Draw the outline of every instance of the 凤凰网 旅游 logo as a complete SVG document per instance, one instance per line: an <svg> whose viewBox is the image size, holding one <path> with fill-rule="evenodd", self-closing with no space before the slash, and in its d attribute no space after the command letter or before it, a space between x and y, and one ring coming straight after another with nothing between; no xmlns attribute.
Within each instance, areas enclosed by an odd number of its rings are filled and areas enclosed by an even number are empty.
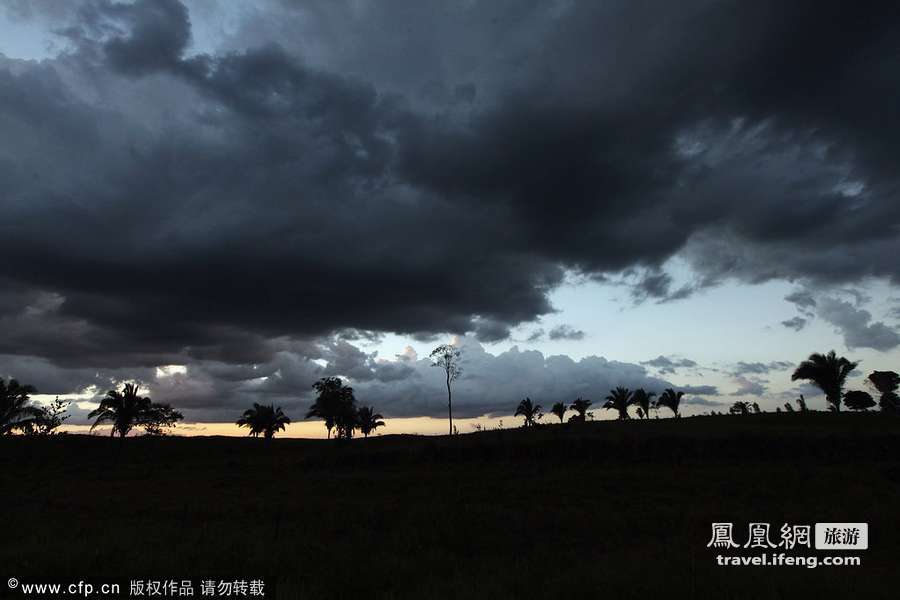
<svg viewBox="0 0 900 600"><path fill-rule="evenodd" d="M767 549L774 548L792 549L797 548L814 548L820 550L864 550L868 548L868 523L817 523L813 525L784 523L774 529L770 523L754 522L747 524L744 536L739 538L734 523L728 522L712 523L711 534L707 547L720 549L757 548Z"/></svg>

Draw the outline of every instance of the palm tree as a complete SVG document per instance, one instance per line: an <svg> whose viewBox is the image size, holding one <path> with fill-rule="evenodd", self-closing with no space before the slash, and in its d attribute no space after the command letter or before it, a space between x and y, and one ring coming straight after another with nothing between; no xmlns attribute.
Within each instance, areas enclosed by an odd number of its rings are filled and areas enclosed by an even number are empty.
<svg viewBox="0 0 900 600"><path fill-rule="evenodd" d="M649 418L649 414L650 408L653 406L652 399L657 394L653 392L647 392L642 388L638 388L633 393L631 403L637 405L639 408L639 416L642 418Z"/></svg>
<svg viewBox="0 0 900 600"><path fill-rule="evenodd" d="M590 400L579 397L570 405L569 409L576 411L577 415L570 417L569 422L585 422L587 417L592 415L586 411L592 403Z"/></svg>
<svg viewBox="0 0 900 600"><path fill-rule="evenodd" d="M514 415L515 416L523 416L525 420L524 427L532 427L537 425L537 421L544 415L541 413L542 407L538 404L536 405L527 397L520 402Z"/></svg>
<svg viewBox="0 0 900 600"><path fill-rule="evenodd" d="M118 434L123 438L136 425L139 413L146 410L151 402L150 397L139 397L138 388L136 384L126 383L122 392L111 389L101 401L99 406L87 416L91 419L96 419L90 430L92 430L103 423L108 422L112 423L111 436Z"/></svg>
<svg viewBox="0 0 900 600"><path fill-rule="evenodd" d="M249 434L257 438L261 433L265 439L272 439L277 431L284 431L286 425L290 424L291 420L285 415L280 407L276 408L272 405L261 405L255 402L252 408L246 410L236 423L240 427L247 427L250 429Z"/></svg>
<svg viewBox="0 0 900 600"><path fill-rule="evenodd" d="M323 418L330 439L332 429L338 427L338 437L344 437L346 433L346 427L351 420L355 423L355 399L352 387L344 385L343 381L338 377L325 377L314 383L313 388L317 391L317 396L313 404L308 411L305 418ZM352 411L353 419L349 418ZM349 433L352 437L352 428Z"/></svg>
<svg viewBox="0 0 900 600"><path fill-rule="evenodd" d="M378 428L376 427L385 426L383 416L379 413L374 412L374 407L364 406L359 408L358 413L358 425L360 430L366 438L367 436Z"/></svg>
<svg viewBox="0 0 900 600"><path fill-rule="evenodd" d="M892 413L897 413L900 409L900 399L897 394L897 390L900 385L900 375L892 371L874 371L867 378L873 386L881 395L879 401L880 408L883 412Z"/></svg>
<svg viewBox="0 0 900 600"><path fill-rule="evenodd" d="M624 420L629 418L627 410L628 406L632 403L632 392L628 389L620 386L612 390L606 398L606 402L602 408L607 409L614 409L618 411L620 420Z"/></svg>
<svg viewBox="0 0 900 600"><path fill-rule="evenodd" d="M183 418L181 413L164 404L154 404L149 397L140 396L137 384L126 383L122 392L111 390L101 401L98 407L88 415L88 419L95 419L91 430L106 422L112 423L111 437L118 433L123 438L135 427L143 427L148 434L160 434L163 427L173 427L175 423Z"/></svg>
<svg viewBox="0 0 900 600"><path fill-rule="evenodd" d="M0 378L0 435L9 435L15 430L35 426L44 414L40 408L30 404L30 395L38 392L32 385L21 385L16 379L10 379L7 384Z"/></svg>
<svg viewBox="0 0 900 600"><path fill-rule="evenodd" d="M815 352L799 365L792 375L792 381L801 380L810 381L824 391L830 409L836 412L840 410L841 399L843 386L850 372L854 370L858 364L843 357L837 357L833 349L826 356Z"/></svg>
<svg viewBox="0 0 900 600"><path fill-rule="evenodd" d="M667 388L661 395L656 406L669 408L673 413L675 417L679 417L679 406L684 393L680 391L676 392L673 388Z"/></svg>
<svg viewBox="0 0 900 600"><path fill-rule="evenodd" d="M551 413L558 417L561 423L565 422L564 421L564 416L567 410L566 405L562 402L558 402L553 405L551 409Z"/></svg>

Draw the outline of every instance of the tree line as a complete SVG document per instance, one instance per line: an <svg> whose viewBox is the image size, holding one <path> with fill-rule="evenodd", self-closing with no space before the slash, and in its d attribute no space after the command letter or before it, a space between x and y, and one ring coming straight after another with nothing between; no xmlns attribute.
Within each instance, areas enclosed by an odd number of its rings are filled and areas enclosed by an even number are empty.
<svg viewBox="0 0 900 600"><path fill-rule="evenodd" d="M628 411L629 407L635 406L637 416L642 419L649 418L651 409L668 408L675 417L680 417L679 407L684 393L668 387L655 401L656 393L639 388L633 391L620 386L610 391L601 409L617 410L619 420L631 418ZM569 405L563 402L558 402L552 405L550 412L558 418L561 424L565 422L565 416L568 411L576 412L568 418L569 423L585 422L588 418L593 419L593 413L588 411L593 401L579 397ZM525 427L532 427L538 424L543 415L541 406L527 397L519 403L513 416L523 416Z"/></svg>
<svg viewBox="0 0 900 600"><path fill-rule="evenodd" d="M832 352L825 354L813 353L797 367L791 377L792 381L808 381L823 391L828 410L838 412L844 407L858 412L877 407L885 414L900 415L900 375L892 371L872 371L866 380L878 395L877 401L869 392L861 390L844 390L847 378L860 365ZM138 384L126 383L121 391L111 389L87 417L94 420L91 429L107 424L111 425L110 435L124 437L135 429L142 429L147 435L160 435L183 419L183 415L168 404L155 403L148 397L140 395ZM366 437L385 425L384 417L371 406L358 406L353 389L338 377L324 377L314 383L315 398L304 417L323 420L328 438L351 439L357 430ZM30 397L38 392L35 388L12 379L6 382L0 378L0 434L48 435L54 433L68 417L66 413L68 403L58 398L48 406L34 404ZM630 419L629 409L633 408L639 419L649 418L652 410L668 409L676 417L680 417L680 406L684 393L668 387L660 394L640 388L633 390L617 385L605 398L601 408L616 411L619 420ZM255 403L236 420L237 426L248 428L250 436L270 439L292 422L280 407ZM448 420L451 434L455 431L452 422L452 385L462 374L459 349L451 345L441 345L431 353L432 365L444 371L448 400ZM574 412L568 419L571 424L593 419L592 400L580 397L569 404L557 401L549 410L563 424L567 413ZM527 397L518 404L514 416L523 418L525 427L535 427L544 416L541 405ZM730 414L744 415L762 412L758 404L737 400L729 409ZM789 402L784 405L784 412L803 412L809 410L801 393L796 411Z"/></svg>
<svg viewBox="0 0 900 600"><path fill-rule="evenodd" d="M305 417L323 419L327 432L327 436L330 440L333 430L338 439L351 439L357 429L366 437L380 427L384 426L383 416L370 406L357 406L353 390L338 377L325 377L314 383L313 387L316 392L316 397ZM291 422L279 406L254 404L253 407L245 411L236 424L240 427L248 427L252 436L262 436L269 439Z"/></svg>
<svg viewBox="0 0 900 600"><path fill-rule="evenodd" d="M870 393L863 390L844 391L846 379L860 364L838 356L833 350L826 354L814 353L797 367L791 377L792 381L807 381L819 388L825 395L827 410L840 413L842 405L851 410L864 411L878 406L883 413L900 415L900 397L897 392L900 387L900 375L892 371L874 371L867 376L867 381L880 396L877 402ZM617 411L619 420L630 419L629 408L635 407L638 418L648 418L652 409L669 408L675 417L679 417L679 407L683 393L668 387L655 401L656 394L640 388L633 390L618 386L606 396L602 408ZM592 417L592 413L586 412L592 401L579 398L568 407L562 402L555 403L550 410L562 423L567 410L577 411L568 421L585 421L585 415ZM514 416L524 417L523 427L535 427L543 416L542 407L527 397L519 403ZM757 402L735 401L729 409L729 414L740 415L757 414L763 412ZM799 408L795 411L790 402L783 405L786 412L804 412L808 410L803 394L796 401ZM777 407L775 412L782 412L781 407ZM713 411L712 415L721 414Z"/></svg>

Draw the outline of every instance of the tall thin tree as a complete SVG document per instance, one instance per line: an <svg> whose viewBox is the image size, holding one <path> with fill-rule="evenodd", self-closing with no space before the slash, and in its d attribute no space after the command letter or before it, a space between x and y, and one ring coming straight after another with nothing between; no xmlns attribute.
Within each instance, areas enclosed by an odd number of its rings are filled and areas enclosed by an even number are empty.
<svg viewBox="0 0 900 600"><path fill-rule="evenodd" d="M460 364L461 354L459 349L455 346L448 344L443 344L434 349L430 355L432 366L440 368L444 371L448 398L449 433L453 435L452 406L452 395L451 384L461 375L462 371Z"/></svg>

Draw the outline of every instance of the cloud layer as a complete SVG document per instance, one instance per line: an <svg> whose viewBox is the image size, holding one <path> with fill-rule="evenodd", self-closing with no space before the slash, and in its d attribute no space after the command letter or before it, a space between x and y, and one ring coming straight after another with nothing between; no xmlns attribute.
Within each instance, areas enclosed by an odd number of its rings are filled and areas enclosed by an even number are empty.
<svg viewBox="0 0 900 600"><path fill-rule="evenodd" d="M508 338L511 329L552 312L549 295L572 272L595 278L631 272L635 299L675 300L730 279L753 283L782 278L817 286L853 283L871 276L900 281L896 157L900 149L898 19L892 4L850 6L843 2L603 2L459 3L438 10L427 3L310 2L302 8L274 0L248 5L227 34L213 35L224 16L206 4L163 0L69 2L7 3L7 16L52 30L62 52L44 61L0 55L0 328L4 371L24 370L46 389L129 372L140 376L166 364L189 365L189 381L177 374L179 401L219 404L288 391L271 382L288 372L302 388L326 363L405 415L414 390L426 395L416 362L359 369L359 347L331 343L338 331L394 332L431 340L438 333L470 334L485 342ZM841 329L849 346L889 349L900 343L897 333L856 306L796 298L793 302ZM681 287L662 267L674 255L688 262L696 279ZM581 339L583 331L564 325L548 332L552 340ZM783 322L799 331L808 316ZM252 364L272 374L249 377ZM641 379L623 366L619 377Z"/></svg>

